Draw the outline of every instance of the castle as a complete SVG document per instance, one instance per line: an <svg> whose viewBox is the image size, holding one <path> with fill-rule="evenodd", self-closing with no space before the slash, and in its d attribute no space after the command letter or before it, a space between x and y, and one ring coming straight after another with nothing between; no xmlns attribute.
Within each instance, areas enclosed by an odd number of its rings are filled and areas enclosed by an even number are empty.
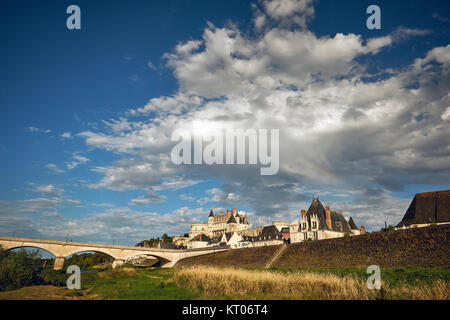
<svg viewBox="0 0 450 320"><path fill-rule="evenodd" d="M331 210L329 206L323 206L318 197L313 199L308 210L300 210L300 218L289 224L287 221L274 221L272 225L253 228L249 227L247 215L239 214L236 208L215 216L211 209L206 223L192 224L188 237L173 237L174 245L190 248L227 245L231 248L238 248L277 245L285 243L293 243L311 240L318 240L360 235L365 233L364 225L358 228L351 216L347 221L341 212ZM396 229L403 229L450 223L450 190L430 192L416 194L413 200L401 222L397 225Z"/></svg>
<svg viewBox="0 0 450 320"><path fill-rule="evenodd" d="M290 224L285 221L274 221L272 225L263 227L249 228L248 218L247 215L239 214L236 208L222 212L216 216L212 209L209 214L207 222L202 223L192 224L188 237L174 237L173 242L178 245L190 248L219 245L228 245L233 248L239 248L253 246L262 246L305 241L309 239L313 240L317 240L341 237L362 234L366 232L363 225L359 230L352 218L347 221L344 217L341 212L332 211L328 206L324 207L318 198L314 198L308 210L301 210L300 219L295 221Z"/></svg>
<svg viewBox="0 0 450 320"><path fill-rule="evenodd" d="M341 212L332 211L329 206L324 207L318 198L313 198L312 202L308 210L301 210L300 221L296 221L290 224L290 242L292 243L304 241L309 239L316 240L335 238L354 235L359 235L365 233L365 229L363 225L360 229L357 228L354 220L350 217L348 222Z"/></svg>
<svg viewBox="0 0 450 320"><path fill-rule="evenodd" d="M225 233L240 232L249 229L249 227L247 215L239 215L236 208L231 209L233 210L227 210L227 213L222 212L218 215L214 215L213 210L211 210L208 219L207 223L200 223L191 225L191 229L189 233L189 238L193 238L200 234L204 234L211 238L215 237L220 236Z"/></svg>

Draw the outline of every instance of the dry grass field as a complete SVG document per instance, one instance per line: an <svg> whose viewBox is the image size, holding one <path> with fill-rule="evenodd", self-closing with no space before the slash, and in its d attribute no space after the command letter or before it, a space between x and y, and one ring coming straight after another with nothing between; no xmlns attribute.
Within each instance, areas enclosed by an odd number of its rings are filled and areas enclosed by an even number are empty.
<svg viewBox="0 0 450 320"><path fill-rule="evenodd" d="M200 292L203 296L211 298L224 297L232 299L315 299L362 300L374 299L439 300L449 300L450 284L442 280L438 280L423 284L403 284L399 286L390 286L382 282L382 290L369 290L365 281L350 275L342 277L334 274L327 274L303 271L287 273L259 270L248 270L228 267L222 268L203 266L179 268L174 272L174 281L178 286Z"/></svg>

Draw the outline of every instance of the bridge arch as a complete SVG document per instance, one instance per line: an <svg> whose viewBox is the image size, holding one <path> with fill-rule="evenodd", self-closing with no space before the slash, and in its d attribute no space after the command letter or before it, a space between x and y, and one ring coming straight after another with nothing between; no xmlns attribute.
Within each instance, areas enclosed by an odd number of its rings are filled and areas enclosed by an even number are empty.
<svg viewBox="0 0 450 320"><path fill-rule="evenodd" d="M137 253L133 253L125 256L123 260L128 261L132 259L140 256L146 256L150 258L154 258L155 259L159 261L154 264L164 265L171 262L170 260L166 258L161 255L156 254L152 252L153 253L147 253L139 252Z"/></svg>
<svg viewBox="0 0 450 320"><path fill-rule="evenodd" d="M75 255L79 255L87 253L101 253L107 256L108 258L108 260L106 261L112 262L116 260L117 259L108 252L103 252L103 250L87 250L81 249L83 250L78 250L75 252L67 254L64 259L65 262L69 259ZM103 262L99 262L96 264L103 264ZM75 259L75 264L77 263ZM80 266L81 268L81 265Z"/></svg>
<svg viewBox="0 0 450 320"><path fill-rule="evenodd" d="M117 259L117 257L112 253L108 250L98 249L97 248L93 249L82 248L78 249L78 248L68 252L65 256L65 258L67 258L75 254L79 254L83 253L94 252L102 253L107 255L113 259Z"/></svg>
<svg viewBox="0 0 450 320"><path fill-rule="evenodd" d="M11 251L17 249L24 249L29 248L38 249L47 252L53 256L55 258L58 256L56 252L53 251L45 246L41 246L38 244L34 245L15 245L6 247L2 246L6 251Z"/></svg>

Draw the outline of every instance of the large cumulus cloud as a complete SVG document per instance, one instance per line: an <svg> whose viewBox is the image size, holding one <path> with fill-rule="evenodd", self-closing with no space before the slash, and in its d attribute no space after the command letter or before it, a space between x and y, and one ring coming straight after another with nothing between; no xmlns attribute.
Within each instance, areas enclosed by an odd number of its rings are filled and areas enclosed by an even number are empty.
<svg viewBox="0 0 450 320"><path fill-rule="evenodd" d="M386 219L395 224L406 208L404 200L396 198L392 192L402 190L407 184L448 184L450 180L449 114L450 98L450 46L435 47L409 65L372 74L367 71L367 63L380 52L410 37L428 35L428 30L411 29L401 26L391 34L368 39L356 34L338 34L319 37L308 29L308 23L314 16L313 2L304 0L264 1L254 7L254 31L243 33L237 26L217 27L209 23L205 28L202 39L181 42L164 57L179 83L179 91L171 97L155 97L144 106L128 111L126 117L106 121L106 131L87 131L80 133L87 145L119 154L123 159L109 165L94 169L105 176L93 186L116 190L131 189L143 190L143 197L134 200L134 204L166 200L155 193L169 179L175 179L183 186L208 177L219 179L223 184L221 191L214 191L221 204L229 204L229 200L251 206L256 216L293 217L309 198L313 189L322 194L330 192L349 195L336 205L370 227L378 227ZM197 134L231 128L280 128L280 169L278 175L263 177L255 166L174 166L169 157L173 143L170 139L173 130L182 128Z"/></svg>

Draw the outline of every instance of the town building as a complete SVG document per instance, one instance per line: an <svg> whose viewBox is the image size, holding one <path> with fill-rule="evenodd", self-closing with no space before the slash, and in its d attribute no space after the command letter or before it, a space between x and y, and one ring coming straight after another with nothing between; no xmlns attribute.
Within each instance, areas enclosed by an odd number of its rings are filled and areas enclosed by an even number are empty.
<svg viewBox="0 0 450 320"><path fill-rule="evenodd" d="M433 224L439 225L440 224L446 224L450 223L450 190L442 190L444 191L439 191L420 193L415 194L415 196L401 221L396 227L404 229L409 228L429 226Z"/></svg>
<svg viewBox="0 0 450 320"><path fill-rule="evenodd" d="M324 207L318 198L313 198L312 202L308 210L301 210L300 220L295 221L289 225L290 237L290 242L292 243L304 241L309 239L316 240L335 238L353 235L358 235L364 233L364 226L358 229L352 218L348 220L352 222L352 226L345 218L341 212L332 211L329 206Z"/></svg>
<svg viewBox="0 0 450 320"><path fill-rule="evenodd" d="M203 234L199 234L191 239L191 240L187 242L187 249L192 249L206 247L210 245L211 245L212 241L209 237Z"/></svg>
<svg viewBox="0 0 450 320"><path fill-rule="evenodd" d="M282 234L275 225L271 225L263 227L261 232L258 236L254 238L252 242L254 247L264 246L275 245L279 245L284 243L284 240Z"/></svg>

